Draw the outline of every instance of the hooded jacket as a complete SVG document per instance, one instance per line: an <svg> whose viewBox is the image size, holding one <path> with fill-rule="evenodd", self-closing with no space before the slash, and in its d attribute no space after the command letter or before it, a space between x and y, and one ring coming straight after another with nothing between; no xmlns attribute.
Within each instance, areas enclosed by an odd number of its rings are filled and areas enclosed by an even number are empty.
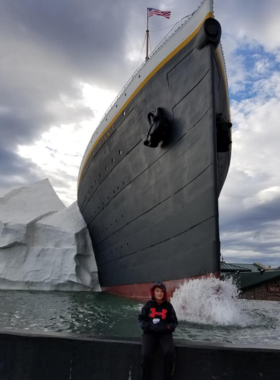
<svg viewBox="0 0 280 380"><path fill-rule="evenodd" d="M139 325L144 332L144 333L153 333L157 334L172 333L177 327L178 323L175 311L171 303L167 301L167 297L168 297L165 285L161 282L157 282L151 287L150 291L152 299L145 304L142 308L141 312L138 317L138 321ZM161 288L164 292L164 296L163 301L157 302L154 297L154 289L157 287ZM159 322L155 321L159 318Z"/></svg>

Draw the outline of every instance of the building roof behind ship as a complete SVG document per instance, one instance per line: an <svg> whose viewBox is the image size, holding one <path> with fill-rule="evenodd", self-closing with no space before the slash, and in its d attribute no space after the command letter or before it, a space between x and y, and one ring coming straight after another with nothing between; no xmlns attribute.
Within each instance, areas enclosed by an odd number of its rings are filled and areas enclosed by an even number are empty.
<svg viewBox="0 0 280 380"><path fill-rule="evenodd" d="M222 260L221 265L222 279L228 278L234 276L237 284L240 290L243 290L256 287L265 284L269 284L272 280L272 282L280 280L280 269L267 267L260 263L247 264L231 263L226 263Z"/></svg>
<svg viewBox="0 0 280 380"><path fill-rule="evenodd" d="M258 272L262 269L264 269L264 266L258 263L248 264L231 263L221 262L221 271L224 272L234 272L238 271L247 272Z"/></svg>
<svg viewBox="0 0 280 380"><path fill-rule="evenodd" d="M224 272L237 272L235 271L244 272L258 272L263 270L266 271L276 271L280 270L280 267L276 268L272 268L271 266L266 266L260 263L246 264L248 263L226 263L225 261L221 261L221 271Z"/></svg>

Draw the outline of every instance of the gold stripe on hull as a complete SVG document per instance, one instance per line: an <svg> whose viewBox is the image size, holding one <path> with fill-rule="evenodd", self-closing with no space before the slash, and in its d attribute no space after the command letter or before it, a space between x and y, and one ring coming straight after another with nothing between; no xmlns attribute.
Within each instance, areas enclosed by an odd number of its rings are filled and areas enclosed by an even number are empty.
<svg viewBox="0 0 280 380"><path fill-rule="evenodd" d="M210 11L203 20L195 30L176 48L163 60L157 65L145 79L137 88L129 98L124 104L119 111L110 122L95 142L88 153L80 173L79 179L78 188L79 189L81 182L81 178L87 162L92 152L98 143L117 119L131 101L137 94L155 74L171 59L191 41L197 34L201 26L206 19L214 17ZM226 79L223 67L221 64L221 60L218 53L219 62L223 73L225 87L226 85ZM229 110L229 103L228 108ZM227 86L226 89L227 92Z"/></svg>

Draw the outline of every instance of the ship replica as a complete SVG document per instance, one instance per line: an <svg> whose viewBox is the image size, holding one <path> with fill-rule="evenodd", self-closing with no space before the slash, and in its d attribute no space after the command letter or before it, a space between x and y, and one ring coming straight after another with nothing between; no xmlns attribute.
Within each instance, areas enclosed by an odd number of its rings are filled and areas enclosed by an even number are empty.
<svg viewBox="0 0 280 380"><path fill-rule="evenodd" d="M231 152L231 128L227 82L224 58L220 42L221 30L219 22L213 18L213 0L205 0L195 12L181 21L146 60L128 82L109 109L90 140L81 164L78 185L78 204L89 230L96 258L102 290L115 294L142 299L147 298L147 290L152 283L159 281L165 282L170 295L185 280L213 275L218 276L220 272L220 250L218 208L218 199L229 168Z"/></svg>

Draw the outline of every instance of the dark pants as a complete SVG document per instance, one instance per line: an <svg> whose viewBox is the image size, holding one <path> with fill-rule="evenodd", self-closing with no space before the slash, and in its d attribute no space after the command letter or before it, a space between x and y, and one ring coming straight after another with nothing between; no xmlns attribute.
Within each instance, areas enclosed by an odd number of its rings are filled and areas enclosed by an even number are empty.
<svg viewBox="0 0 280 380"><path fill-rule="evenodd" d="M157 345L159 344L162 350L164 358L164 380L171 380L175 358L175 352L173 340L173 337L171 333L163 334L159 334L147 333L143 335L142 340L142 380L150 380L151 374L151 366L153 359L154 353Z"/></svg>

